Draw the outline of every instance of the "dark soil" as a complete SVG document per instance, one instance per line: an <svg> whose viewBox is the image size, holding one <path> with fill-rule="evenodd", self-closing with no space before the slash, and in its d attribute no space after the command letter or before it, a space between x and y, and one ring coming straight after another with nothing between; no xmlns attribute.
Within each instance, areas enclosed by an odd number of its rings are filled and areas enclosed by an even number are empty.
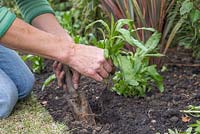
<svg viewBox="0 0 200 134"><path fill-rule="evenodd" d="M79 122L74 121L65 97L65 91L57 87L55 81L43 91L41 91L42 82L53 72L49 69L52 63L48 61L47 65L48 67L45 72L40 75L36 75L36 83L34 91L42 105L46 108L55 120L66 124L69 128L69 132L76 134L154 134L157 132L164 134L169 128L173 129L176 128L180 130L185 130L188 124L194 122L195 118L192 117L191 121L187 123L182 122L183 113L180 113L180 110L185 109L189 104L196 105L200 105L200 67L178 67L175 65L171 65L172 62L190 65L198 62L191 58L191 54L184 51L177 53L177 49L170 52L170 57L164 61L171 64L167 68L167 72L162 73L164 79L165 89L164 93L159 93L157 89L155 89L148 93L146 97L138 97L128 98L120 96L106 88L104 84L96 82L88 78L82 77L80 83L80 89L85 91L88 97L92 110L96 114L96 118L97 126L92 128L83 128Z"/></svg>

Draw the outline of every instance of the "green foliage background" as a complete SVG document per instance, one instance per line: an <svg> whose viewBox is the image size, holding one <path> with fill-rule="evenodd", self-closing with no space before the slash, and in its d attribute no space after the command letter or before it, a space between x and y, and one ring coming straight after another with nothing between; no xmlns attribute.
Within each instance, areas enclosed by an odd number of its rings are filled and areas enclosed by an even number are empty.
<svg viewBox="0 0 200 134"><path fill-rule="evenodd" d="M184 16L184 10L173 10L170 15L174 14L178 14L176 16L177 21L179 18L184 17L182 26L181 28L175 37L173 44L175 45L179 45L193 50L193 57L200 59L200 0L188 0L188 2L191 2L184 8L189 11L188 15ZM177 1L179 8L183 4L185 0L179 0ZM177 22L178 21L174 22L177 23Z"/></svg>

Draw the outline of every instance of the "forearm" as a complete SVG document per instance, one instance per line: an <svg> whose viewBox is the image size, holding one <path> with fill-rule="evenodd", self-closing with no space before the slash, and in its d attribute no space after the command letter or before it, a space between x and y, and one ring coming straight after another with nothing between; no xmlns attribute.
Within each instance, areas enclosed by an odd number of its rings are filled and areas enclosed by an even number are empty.
<svg viewBox="0 0 200 134"><path fill-rule="evenodd" d="M15 19L14 23L11 26L4 36L0 39L0 42L4 44L7 47L17 50L30 53L35 54L51 59L63 62L63 61L60 60L64 57L68 57L67 54L70 54L70 51L73 45L72 43L61 37L39 30L28 24L27 24L19 19ZM59 48L57 45L54 44L59 44ZM69 45L65 45L68 43L69 43Z"/></svg>
<svg viewBox="0 0 200 134"><path fill-rule="evenodd" d="M47 13L48 14L44 14L39 16L34 19L33 18L32 25L35 27L41 30L45 31L49 33L51 33L58 36L66 38L67 40L73 42L73 40L63 28L61 27L56 18L53 14Z"/></svg>

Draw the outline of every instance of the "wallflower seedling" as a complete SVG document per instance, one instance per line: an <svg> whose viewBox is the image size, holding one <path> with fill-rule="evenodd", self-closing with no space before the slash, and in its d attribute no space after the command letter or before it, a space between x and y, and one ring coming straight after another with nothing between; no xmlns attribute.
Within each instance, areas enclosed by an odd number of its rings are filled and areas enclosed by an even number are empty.
<svg viewBox="0 0 200 134"><path fill-rule="evenodd" d="M164 89L163 84L163 79L157 71L156 69L156 65L149 65L150 57L159 57L164 55L156 52L156 48L159 43L161 36L161 34L151 28L139 28L133 31L133 21L128 19L124 19L118 20L115 24L113 17L112 19L110 28L107 23L102 20L98 20L94 22L87 26L86 30L90 28L97 23L102 24L106 29L99 28L99 30L103 36L103 40L100 40L94 39L93 44L105 50L105 57L112 59L113 62L117 69L113 78L113 85L112 90L117 92L119 95L130 96L138 95L140 96L144 96L146 92L152 90L152 83L155 83L162 93ZM142 42L134 38L135 32L139 30L146 30L153 33L151 37L145 42ZM124 47L127 43L132 46L136 48L136 52L134 53L127 51Z"/></svg>

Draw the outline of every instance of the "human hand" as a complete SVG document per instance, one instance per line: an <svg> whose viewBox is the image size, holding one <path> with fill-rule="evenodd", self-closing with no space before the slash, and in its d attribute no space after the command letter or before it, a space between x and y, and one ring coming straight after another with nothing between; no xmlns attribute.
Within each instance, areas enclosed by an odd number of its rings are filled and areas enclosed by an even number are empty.
<svg viewBox="0 0 200 134"><path fill-rule="evenodd" d="M68 59L67 63L70 67L74 69L80 73L84 75L92 78L98 81L102 81L103 79L108 77L110 72L112 71L112 64L111 60L106 60L104 56L104 50L93 46L88 46L80 44L79 45L75 45L74 44L73 49L68 57L65 57Z"/></svg>
<svg viewBox="0 0 200 134"><path fill-rule="evenodd" d="M60 63L56 61L55 61L53 65L53 70L57 79L58 83L59 88L60 87L67 88L67 86L65 82L65 76L66 74L64 70L63 71L63 67L62 63ZM72 78L72 82L75 89L79 88L78 87L80 75L78 72L72 69L72 75L73 73Z"/></svg>

